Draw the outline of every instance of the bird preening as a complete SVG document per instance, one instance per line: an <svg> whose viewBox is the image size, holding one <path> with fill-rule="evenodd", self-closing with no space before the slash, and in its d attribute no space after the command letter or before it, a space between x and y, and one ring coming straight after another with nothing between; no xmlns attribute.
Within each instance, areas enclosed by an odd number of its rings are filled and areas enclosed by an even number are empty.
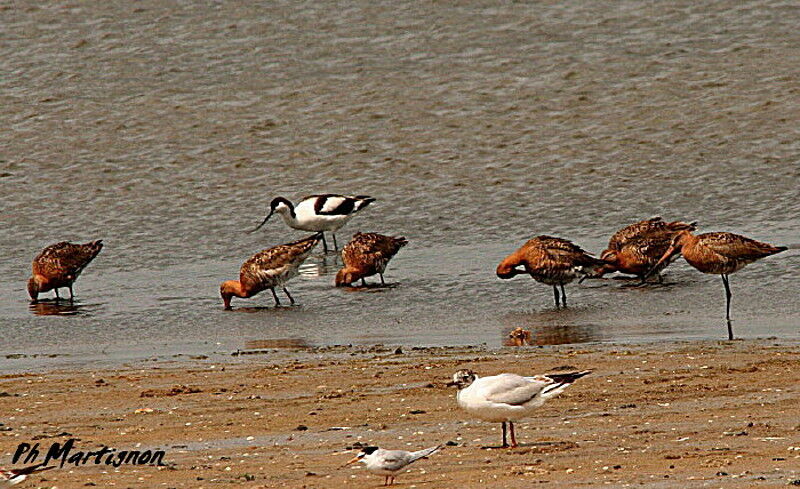
<svg viewBox="0 0 800 489"><path fill-rule="evenodd" d="M265 218L251 233L259 229L276 213L282 216L285 223L293 229L322 233L323 248L324 252L328 252L328 246L324 236L324 232L331 232L334 244L334 249L338 250L335 233L360 211L377 199L365 195L353 196L334 194L321 194L304 197L295 205L285 197L275 197L270 204L270 210Z"/></svg>

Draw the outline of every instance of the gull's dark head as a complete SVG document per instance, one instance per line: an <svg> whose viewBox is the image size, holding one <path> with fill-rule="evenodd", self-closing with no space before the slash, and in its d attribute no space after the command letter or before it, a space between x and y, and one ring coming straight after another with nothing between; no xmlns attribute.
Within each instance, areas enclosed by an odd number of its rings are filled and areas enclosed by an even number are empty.
<svg viewBox="0 0 800 489"><path fill-rule="evenodd" d="M472 384L478 377L474 372L468 369L463 369L456 372L453 376L453 380L446 385L451 386L456 386L460 390L465 388Z"/></svg>
<svg viewBox="0 0 800 489"><path fill-rule="evenodd" d="M370 455L380 448L373 446L369 446L361 449L357 455L353 458L346 462L342 467L346 466L353 463L361 461L367 456Z"/></svg>

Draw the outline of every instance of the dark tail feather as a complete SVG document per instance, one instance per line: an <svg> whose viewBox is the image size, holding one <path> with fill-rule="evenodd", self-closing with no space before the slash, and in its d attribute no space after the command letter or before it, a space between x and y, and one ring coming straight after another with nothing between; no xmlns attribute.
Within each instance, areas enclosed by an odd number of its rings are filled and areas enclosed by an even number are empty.
<svg viewBox="0 0 800 489"><path fill-rule="evenodd" d="M19 469L12 469L9 471L18 476L24 475L28 475L37 472L39 472L55 468L57 466L52 466L44 467L44 463L34 465L30 466Z"/></svg>
<svg viewBox="0 0 800 489"><path fill-rule="evenodd" d="M580 371L565 373L554 373L546 374L545 376L551 379L558 384L570 384L574 382L578 379L586 375L590 374L593 370L583 370L585 371Z"/></svg>
<svg viewBox="0 0 800 489"><path fill-rule="evenodd" d="M85 247L86 245L90 251L91 249L92 258L93 258L102 250L103 246L102 238L101 240L96 240L92 242L86 244Z"/></svg>

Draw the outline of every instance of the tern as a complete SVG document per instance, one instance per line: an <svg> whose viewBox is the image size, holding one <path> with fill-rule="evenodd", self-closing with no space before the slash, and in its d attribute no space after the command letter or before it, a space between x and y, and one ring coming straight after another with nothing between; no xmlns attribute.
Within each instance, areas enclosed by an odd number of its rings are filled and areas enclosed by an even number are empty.
<svg viewBox="0 0 800 489"><path fill-rule="evenodd" d="M0 469L0 488L5 488L10 487L23 481L31 474L55 468L55 466L44 467L42 463L36 465L30 466L19 469Z"/></svg>
<svg viewBox="0 0 800 489"><path fill-rule="evenodd" d="M295 229L314 232L331 232L334 242L334 249L339 249L336 241L335 232L342 227L357 213L377 199L364 195L352 196L333 194L321 194L305 197L295 205L284 197L275 197L270 204L270 212L262 222L252 232L256 231L264 225L274 213L280 214L288 226ZM323 233L322 237L324 252L329 250Z"/></svg>
<svg viewBox="0 0 800 489"><path fill-rule="evenodd" d="M538 375L529 377L508 373L480 378L472 370L459 370L453 376L453 381L447 384L458 387L457 402L462 409L482 420L502 423L503 442L502 448L517 447L513 421L530 417L536 408L540 407L545 401L560 394L577 379L591 373L591 370L565 373ZM507 443L506 423L510 426L511 446Z"/></svg>
<svg viewBox="0 0 800 489"><path fill-rule="evenodd" d="M384 486L393 484L397 473L415 461L428 456L441 449L441 445L413 452L402 450L387 450L372 446L362 448L358 455L344 464L343 467L356 462L361 462L365 464L367 470L373 473L385 476Z"/></svg>

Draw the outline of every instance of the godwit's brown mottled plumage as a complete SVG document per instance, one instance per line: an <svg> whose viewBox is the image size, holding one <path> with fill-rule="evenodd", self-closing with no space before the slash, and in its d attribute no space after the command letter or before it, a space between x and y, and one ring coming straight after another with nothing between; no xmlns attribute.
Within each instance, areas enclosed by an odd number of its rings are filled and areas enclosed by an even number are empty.
<svg viewBox="0 0 800 489"><path fill-rule="evenodd" d="M380 275L381 283L385 285L383 274L389 261L401 248L407 244L407 240L403 237L386 236L376 233L356 233L351 240L342 250L342 256L344 267L337 274L335 281L337 286L349 285L360 279L365 286L364 278L376 274Z"/></svg>
<svg viewBox="0 0 800 489"><path fill-rule="evenodd" d="M666 260L658 270L653 268L668 248L674 236L681 231L688 230L693 232L696 228L696 223L688 223L679 221L669 222L663 221L661 217L654 217L627 226L616 232L609 241L607 249L602 252L600 259L608 263L601 269L602 274L617 271L638 276L642 281L646 274L659 274L670 262Z"/></svg>
<svg viewBox="0 0 800 489"><path fill-rule="evenodd" d="M563 286L577 278L596 275L605 263L593 257L577 245L566 239L542 235L530 240L500 263L496 271L498 277L502 279L509 279L518 274L527 273L536 281L553 286L556 307L559 307L559 294L557 286L561 287L561 304L566 308L566 294ZM518 266L523 266L524 270L517 269Z"/></svg>
<svg viewBox="0 0 800 489"><path fill-rule="evenodd" d="M282 287L287 296L292 304L296 303L284 285L289 280L298 275L300 265L304 262L321 239L321 235L319 233L298 241L273 247L259 252L245 262L240 268L240 280L230 280L222 283L220 287L220 293L223 299L225 310L231 309L230 302L232 297L249 298L266 289L271 289L277 307L280 303L274 287Z"/></svg>
<svg viewBox="0 0 800 489"><path fill-rule="evenodd" d="M531 332L520 327L518 327L508 333L508 339L504 344L508 346L524 346L533 344L532 336Z"/></svg>
<svg viewBox="0 0 800 489"><path fill-rule="evenodd" d="M102 240L97 240L86 244L75 244L64 241L48 246L38 255L34 259L32 263L32 276L29 280L27 286L30 297L35 302L38 298L38 294L51 290L55 290L56 298L60 298L58 288L67 287L70 292L70 301L74 300L73 295L72 285L86 266L96 257L103 247Z"/></svg>
<svg viewBox="0 0 800 489"><path fill-rule="evenodd" d="M670 245L654 268L655 269L678 254L682 254L684 258L691 266L704 273L721 275L726 293L726 318L728 327L729 339L733 340L733 335L730 317L730 302L731 296L728 275L739 270L748 264L760 259L787 250L782 246L778 247L743 236L726 232L716 232L693 235L689 230L679 232L674 238Z"/></svg>

